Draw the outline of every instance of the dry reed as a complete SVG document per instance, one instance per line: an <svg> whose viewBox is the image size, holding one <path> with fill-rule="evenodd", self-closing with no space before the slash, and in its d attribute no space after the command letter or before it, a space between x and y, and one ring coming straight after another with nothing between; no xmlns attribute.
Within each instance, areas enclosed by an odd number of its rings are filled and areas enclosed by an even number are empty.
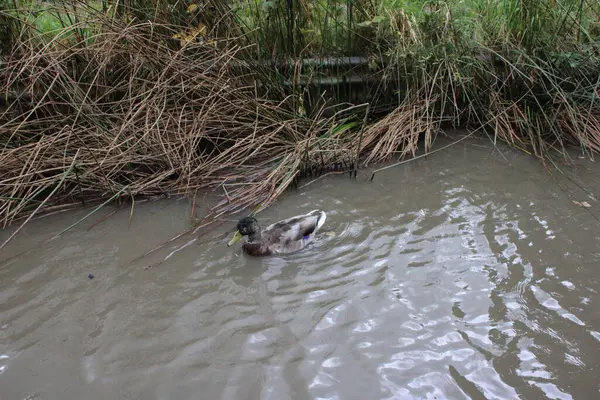
<svg viewBox="0 0 600 400"><path fill-rule="evenodd" d="M577 145L590 154L600 151L600 109L597 80L592 79L599 60L591 57L584 68L568 70L550 63L547 56L534 57L518 43L501 51L474 45L456 32L448 6L426 12L425 26L401 12L389 21L393 36L384 75L402 81L404 95L398 95L397 107L381 119L367 124L369 109L377 109L377 93L370 105L352 106L326 118L322 109L311 111L309 118L299 108L298 87L286 95L271 79L276 73L243 63L259 50L245 47L253 35L242 37L241 28L223 30L230 12L225 10L212 30L184 40L172 39L181 27L136 19L129 23L102 13L88 15L87 24L75 21L50 40L41 40L24 24L14 48L1 62L0 77L0 217L2 226L87 202L126 201L141 196L186 195L205 189L217 189L224 196L205 218L214 218L250 207L267 207L302 176L336 170L356 172L357 164L377 163L395 158L414 157L424 137L424 148L428 152L443 121L489 131L492 137L544 158L552 148L561 151L568 145ZM347 115L366 109L362 126Z"/></svg>
<svg viewBox="0 0 600 400"><path fill-rule="evenodd" d="M259 204L268 205L303 174L331 169L351 169L359 140L357 131L338 128L343 121L318 115L311 118L298 117L287 104L257 97L259 81L248 71L244 71L234 62L242 49L225 40L221 43L193 42L181 48L171 38L173 28L148 22L125 24L107 20L95 21L101 28L97 34L85 40L56 40L46 44L25 39L5 62L2 92L11 99L0 112L0 217L4 227L21 218L53 211L58 206L108 199L116 195L124 200L140 196L192 194L201 189L222 188L223 200L210 212L213 218ZM365 131L362 148L370 161L380 160L405 144L414 152L418 135L429 126L423 122L415 127L399 133L397 125L385 130L381 123ZM421 118L420 106L408 103L389 117L402 125Z"/></svg>

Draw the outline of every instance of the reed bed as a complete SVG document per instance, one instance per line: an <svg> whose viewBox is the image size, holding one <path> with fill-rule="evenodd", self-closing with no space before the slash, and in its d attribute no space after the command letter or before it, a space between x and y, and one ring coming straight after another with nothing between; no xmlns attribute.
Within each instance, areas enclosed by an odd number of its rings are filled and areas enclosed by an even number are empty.
<svg viewBox="0 0 600 400"><path fill-rule="evenodd" d="M413 157L422 146L428 152L443 126L458 126L477 130L545 160L551 154L563 154L567 160L566 146L576 146L591 157L600 151L600 45L594 29L599 7L585 0L565 0L553 9L554 1L522 2L520 8L503 1L504 9L487 0L476 1L461 9L446 1L410 2L416 8L381 8L370 1L275 1L260 9L258 1L236 1L248 7L231 8L226 3L213 0L198 2L178 13L158 1L145 8L132 1L130 10L91 7L87 1L61 2L54 15L60 20L69 19L55 32L43 32L15 9L0 13L13 24L10 33L12 46L3 52L0 68L0 218L3 226L67 207L110 200L126 201L140 196L189 195L204 189L216 190L223 198L206 218L215 218L250 207L267 206L302 178L330 171L355 171L359 166ZM306 90L297 84L303 72L299 60L306 55L370 52L370 73L382 78L369 87L368 103L348 104L340 100L329 109L306 96ZM253 65L267 57L294 61L291 77L268 63ZM284 77L294 83L291 88L283 88ZM540 21L556 30L546 32ZM345 14L334 10L345 4ZM390 89L395 93L390 103Z"/></svg>
<svg viewBox="0 0 600 400"><path fill-rule="evenodd" d="M185 195L209 188L218 188L224 199L212 212L216 216L259 204L268 205L301 176L337 168L351 170L360 135L345 119L334 117L301 118L286 106L287 99L277 102L257 96L259 84L250 71L242 71L234 62L242 49L199 42L182 48L167 45L173 32L169 27L150 23L118 25L113 21L87 43L73 42L68 47L61 43L43 44L33 40L22 42L12 56L5 59L3 92L16 98L0 114L0 214L4 227L18 219L72 205L114 197L124 200L138 196ZM371 148L379 132L369 129L365 133L365 149ZM419 132L406 132L415 142Z"/></svg>

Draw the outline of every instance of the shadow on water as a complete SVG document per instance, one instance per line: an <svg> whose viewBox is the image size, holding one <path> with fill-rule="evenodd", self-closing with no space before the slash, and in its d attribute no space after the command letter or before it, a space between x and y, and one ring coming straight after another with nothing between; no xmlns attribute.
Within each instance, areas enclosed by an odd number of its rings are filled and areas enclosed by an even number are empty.
<svg viewBox="0 0 600 400"><path fill-rule="evenodd" d="M600 367L600 315L597 311L599 283L598 221L571 200L597 203L566 179L549 177L532 158L503 148L501 155L487 141L472 139L431 156L378 174L373 182L330 177L290 195L259 215L263 224L320 207L328 213L324 234L311 247L292 255L255 259L206 236L156 265L181 242L131 265L130 261L188 228L189 204L171 200L137 206L130 228L128 210L121 210L91 229L83 225L0 268L0 393L3 400L31 398L55 399L74 398L215 399L380 398L497 399L514 398L590 398L599 392L595 371ZM79 219L84 211L45 218L28 225L4 251L14 255ZM583 160L577 178L588 183L587 191L600 191L597 167ZM231 230L235 223L215 230L215 235Z"/></svg>

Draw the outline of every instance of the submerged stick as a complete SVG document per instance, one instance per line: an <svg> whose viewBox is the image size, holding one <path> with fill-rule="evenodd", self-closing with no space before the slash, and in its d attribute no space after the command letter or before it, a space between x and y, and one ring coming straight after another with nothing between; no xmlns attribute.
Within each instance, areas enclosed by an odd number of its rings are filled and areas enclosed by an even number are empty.
<svg viewBox="0 0 600 400"><path fill-rule="evenodd" d="M363 121L363 122L359 136L359 138L354 166L354 170L353 173L355 179L357 176L358 169L358 165L360 154L362 143L363 136L368 117L370 109L370 103L368 103Z"/></svg>
<svg viewBox="0 0 600 400"><path fill-rule="evenodd" d="M97 220L91 225L87 228L87 231L89 231L94 227L101 223L107 219L111 216L115 214L117 210L114 210L109 213L103 216Z"/></svg>
<svg viewBox="0 0 600 400"><path fill-rule="evenodd" d="M200 229L213 223L218 220L214 219L206 223L195 228L190 228L152 249L130 261L128 264L131 264L142 259L143 258L156 251L163 248L167 245L184 236L188 234L194 234ZM188 242L184 245L176 249L169 254L166 258L159 262L156 266L160 265L174 254L183 249L187 247L196 241L206 233L206 231ZM149 266L144 269L146 269L153 266Z"/></svg>
<svg viewBox="0 0 600 400"><path fill-rule="evenodd" d="M183 250L191 245L195 242L196 242L197 238L193 238L185 244L184 245L179 247L172 251L162 260L157 264L153 267L157 267L161 265L165 262L175 254ZM148 269L154 266L152 265L148 265L150 266L145 267L145 269Z"/></svg>
<svg viewBox="0 0 600 400"><path fill-rule="evenodd" d="M135 203L135 199L133 195L130 192L132 202L130 212L128 224L128 229L132 227L131 226L134 210Z"/></svg>
<svg viewBox="0 0 600 400"><path fill-rule="evenodd" d="M331 171L333 172L326 173L314 179L303 185L298 187L298 190L302 189L323 178L330 175L340 175L345 173L345 171Z"/></svg>
<svg viewBox="0 0 600 400"><path fill-rule="evenodd" d="M82 206L85 206L85 200L83 194L81 183L79 177L78 171L78 167L76 166L75 165L74 170L79 191L80 199Z"/></svg>
<svg viewBox="0 0 600 400"><path fill-rule="evenodd" d="M378 169L373 172L369 180L373 181L376 173L413 161L433 154L446 149L472 136L475 131L473 131L468 134L462 138L454 142L433 151L414 157L410 159L406 160Z"/></svg>
<svg viewBox="0 0 600 400"><path fill-rule="evenodd" d="M190 213L190 218L193 223L196 220L197 216L196 209L196 205L197 191L198 190L194 191L193 196Z"/></svg>
<svg viewBox="0 0 600 400"><path fill-rule="evenodd" d="M120 191L116 193L107 200L98 206L92 211L79 220L63 230L51 238L50 240L53 240L57 238L82 222L90 216L96 212L115 198L127 188L127 185L120 190Z"/></svg>
<svg viewBox="0 0 600 400"><path fill-rule="evenodd" d="M135 262L152 253L162 248L168 244L191 232L194 229L192 228L189 229L179 234L154 248L137 257L131 261L129 262L131 263Z"/></svg>

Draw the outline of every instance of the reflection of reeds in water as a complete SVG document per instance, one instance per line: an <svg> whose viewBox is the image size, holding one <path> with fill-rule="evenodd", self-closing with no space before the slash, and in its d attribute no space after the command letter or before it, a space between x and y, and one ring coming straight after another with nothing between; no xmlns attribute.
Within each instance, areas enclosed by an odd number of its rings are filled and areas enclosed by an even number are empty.
<svg viewBox="0 0 600 400"><path fill-rule="evenodd" d="M483 0L454 10L445 1L429 1L427 7L381 9L369 1L236 1L244 6L233 11L222 1L199 2L186 13L164 4L129 2L130 10L94 9L85 2L58 2L56 14L61 22L58 30L41 38L32 22L14 10L0 15L12 23L13 48L3 56L1 69L3 98L0 102L0 213L3 224L92 200L192 193L204 188L221 188L225 198L211 213L212 218L259 204L268 205L301 177L336 170L354 171L358 159L362 164L415 155L422 137L428 150L441 123L483 128L494 137L543 158L551 151L572 143L591 153L600 151L600 118L597 74L600 57L595 27L599 7L584 0L562 0L569 10L548 8L552 0L503 8ZM320 69L298 65L297 59L337 53L349 55L366 54L372 61L371 72L382 78L368 89L368 105L336 105L328 113L319 101L303 104L307 90L301 87L299 78L323 73ZM243 63L267 58L293 60L287 71L268 63ZM388 105L390 85L397 95L393 106ZM281 84L290 75L294 85L288 89ZM392 110L382 117L376 110Z"/></svg>

